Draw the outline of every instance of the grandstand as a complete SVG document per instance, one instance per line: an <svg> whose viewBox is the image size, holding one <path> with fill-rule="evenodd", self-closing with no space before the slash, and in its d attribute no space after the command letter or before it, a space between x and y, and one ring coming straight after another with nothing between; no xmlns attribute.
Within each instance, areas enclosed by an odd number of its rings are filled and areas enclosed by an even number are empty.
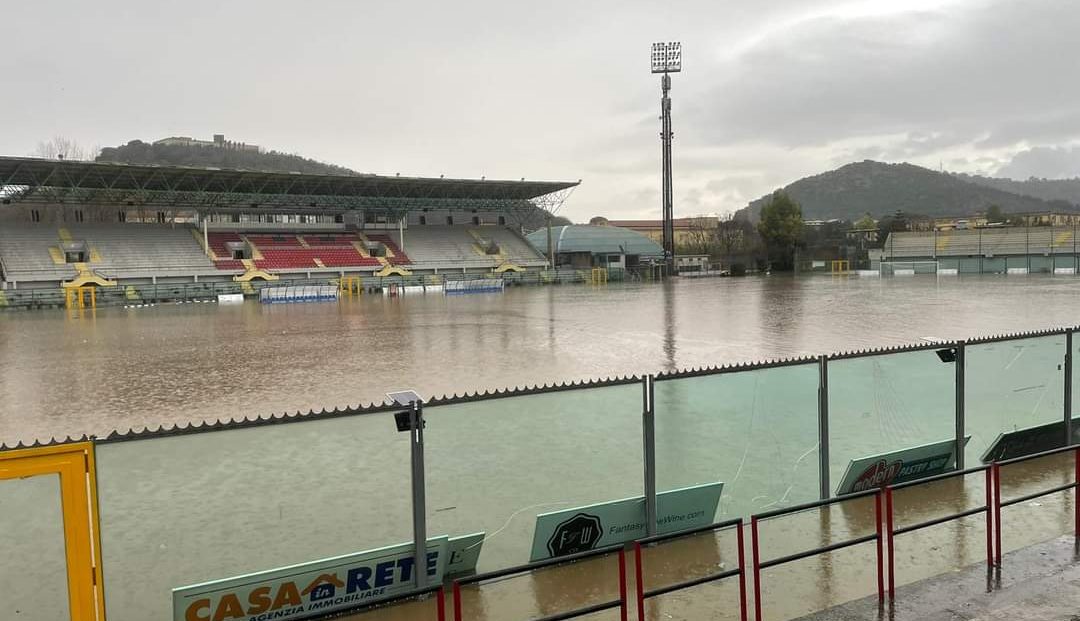
<svg viewBox="0 0 1080 621"><path fill-rule="evenodd" d="M547 268L547 258L524 239L520 214L555 207L578 182L501 181L278 173L175 167L144 166L0 157L0 290L53 289L85 285L105 287L159 283L249 282L262 280L363 277L387 278L455 273L496 275Z"/></svg>
<svg viewBox="0 0 1080 621"><path fill-rule="evenodd" d="M896 232L889 235L882 249L882 264L907 265L917 263L924 265L936 264L938 270L960 273L1075 273L1080 259L1080 248L1074 227L1014 227L1010 226L927 232Z"/></svg>

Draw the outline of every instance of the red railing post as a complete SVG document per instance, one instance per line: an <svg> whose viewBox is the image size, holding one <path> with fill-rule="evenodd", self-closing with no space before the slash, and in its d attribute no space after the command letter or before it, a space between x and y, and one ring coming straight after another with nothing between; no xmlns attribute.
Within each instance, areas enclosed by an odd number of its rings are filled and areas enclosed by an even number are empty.
<svg viewBox="0 0 1080 621"><path fill-rule="evenodd" d="M740 620L741 621L747 621L747 617L748 613L747 608L746 580L746 570L744 546L743 521L740 519L737 525L737 545L739 569Z"/></svg>
<svg viewBox="0 0 1080 621"><path fill-rule="evenodd" d="M988 568L993 568L994 564L994 551L993 540L994 524L992 515L993 511L993 502L992 498L993 482L993 469L992 467L985 470L986 536L986 549Z"/></svg>
<svg viewBox="0 0 1080 621"><path fill-rule="evenodd" d="M1074 490L1074 537L1080 537L1080 447L1074 450L1074 482L1077 486Z"/></svg>
<svg viewBox="0 0 1080 621"><path fill-rule="evenodd" d="M763 621L762 613L761 590L761 578L758 535L758 520L756 516L751 516L751 541L753 572L754 586L754 599L755 621Z"/></svg>
<svg viewBox="0 0 1080 621"><path fill-rule="evenodd" d="M894 578L895 570L894 545L894 524L893 491L891 487L885 487L885 493L886 515L886 535L888 559L888 598L891 603L894 599L895 591L895 582Z"/></svg>
<svg viewBox="0 0 1080 621"><path fill-rule="evenodd" d="M619 594L620 600L620 617L621 621L628 621L627 591L626 580L626 573L625 550L621 548L618 553Z"/></svg>
<svg viewBox="0 0 1080 621"><path fill-rule="evenodd" d="M437 621L445 621L445 595L444 588L440 587L437 591Z"/></svg>
<svg viewBox="0 0 1080 621"><path fill-rule="evenodd" d="M877 586L879 599L879 603L884 601L884 581L883 544L882 511L882 493L880 488L875 495L876 550L877 558Z"/></svg>
<svg viewBox="0 0 1080 621"><path fill-rule="evenodd" d="M459 582L455 580L452 585L454 621L462 621L462 608L461 591Z"/></svg>
<svg viewBox="0 0 1080 621"><path fill-rule="evenodd" d="M634 545L635 559L635 568L636 604L638 616L638 621L645 621L643 576L642 569L642 554L640 542L635 541Z"/></svg>
<svg viewBox="0 0 1080 621"><path fill-rule="evenodd" d="M1001 540L1002 535L1001 512L1001 494L1000 465L995 461L992 466L993 472L994 504L995 553L996 566L1000 568L1001 564L1002 545Z"/></svg>

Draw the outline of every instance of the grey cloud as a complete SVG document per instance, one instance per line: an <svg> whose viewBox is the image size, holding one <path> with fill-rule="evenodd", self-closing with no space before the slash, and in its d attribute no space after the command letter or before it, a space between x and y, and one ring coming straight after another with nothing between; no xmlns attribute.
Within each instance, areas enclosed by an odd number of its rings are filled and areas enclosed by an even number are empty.
<svg viewBox="0 0 1080 621"><path fill-rule="evenodd" d="M832 17L809 19L760 42L716 69L709 104L693 110L705 138L714 143L761 140L792 146L831 142L846 138L899 133L946 137L952 145L988 136L1013 134L1029 119L1058 113L1080 98L1080 83L1071 79L1080 50L1080 39L1062 25L1080 23L1080 3L1064 0L1028 0L1024 2L980 1L935 10L856 18ZM912 148L940 146L913 142Z"/></svg>
<svg viewBox="0 0 1080 621"><path fill-rule="evenodd" d="M997 170L996 176L1022 180L1032 177L1059 178L1067 178L1080 177L1080 147L1037 147L1022 151L1014 155L1012 159Z"/></svg>

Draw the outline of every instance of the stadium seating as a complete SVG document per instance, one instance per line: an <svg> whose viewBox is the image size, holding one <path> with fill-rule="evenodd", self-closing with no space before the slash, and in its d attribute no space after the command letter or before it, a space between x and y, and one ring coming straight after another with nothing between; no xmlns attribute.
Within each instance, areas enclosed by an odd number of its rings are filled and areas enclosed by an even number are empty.
<svg viewBox="0 0 1080 621"><path fill-rule="evenodd" d="M966 256L989 256L1036 255L1072 252L1073 238L1071 229L1047 227L1002 227L994 228L941 231L936 234L924 232L904 232L892 233L883 246L886 257L927 259L935 257Z"/></svg>
<svg viewBox="0 0 1080 621"><path fill-rule="evenodd" d="M85 243L89 256L86 266L105 278L209 274L214 272L214 266L188 228L148 224L123 225L90 225L70 226L63 230L68 241ZM0 258L8 281L61 280L72 278L76 273L73 264L57 263L62 236L60 227L42 225L0 226Z"/></svg>
<svg viewBox="0 0 1080 621"><path fill-rule="evenodd" d="M60 244L65 241L85 243L88 267L104 278L140 278L236 274L245 270L245 262L234 258L228 245L247 242L256 267L270 271L316 272L347 269L375 272L387 263L418 269L494 268L506 262L528 267L545 265L544 257L514 231L502 226L448 225L417 225L406 230L403 249L395 231L354 233L342 230L316 233L287 231L279 232L210 231L206 240L217 261L207 256L200 243L201 233L189 225L117 224L72 225L63 230L54 225L21 224L0 226L0 267L7 282L54 282L73 279L77 274L74 264L65 263ZM382 258L364 256L363 240L383 244L393 256ZM488 255L481 247L491 242L499 251Z"/></svg>
<svg viewBox="0 0 1080 621"><path fill-rule="evenodd" d="M398 265L410 265L412 262L406 254L389 235L381 234L369 234L365 237L370 241L381 243L389 249L393 256L388 258L391 264Z"/></svg>

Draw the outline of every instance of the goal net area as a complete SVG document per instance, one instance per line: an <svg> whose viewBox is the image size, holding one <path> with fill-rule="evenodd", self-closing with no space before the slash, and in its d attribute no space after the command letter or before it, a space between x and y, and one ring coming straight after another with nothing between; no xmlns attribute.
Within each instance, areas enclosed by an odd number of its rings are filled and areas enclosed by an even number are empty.
<svg viewBox="0 0 1080 621"><path fill-rule="evenodd" d="M879 274L882 276L907 276L921 274L937 274L939 270L939 266L938 261L881 261L879 267Z"/></svg>

